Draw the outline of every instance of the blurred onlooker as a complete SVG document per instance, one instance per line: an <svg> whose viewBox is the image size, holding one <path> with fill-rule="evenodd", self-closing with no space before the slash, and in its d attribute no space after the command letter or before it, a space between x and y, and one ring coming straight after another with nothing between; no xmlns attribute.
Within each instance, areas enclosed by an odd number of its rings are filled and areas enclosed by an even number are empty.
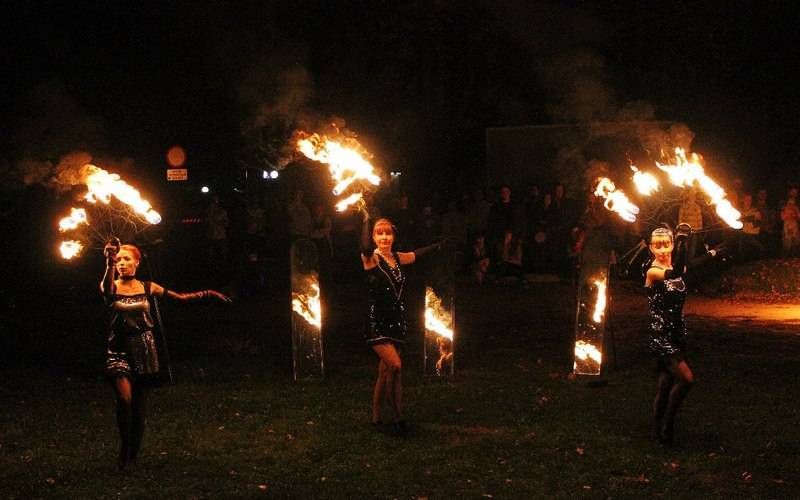
<svg viewBox="0 0 800 500"><path fill-rule="evenodd" d="M319 261L319 270L321 277L327 278L329 273L333 249L331 237L332 226L332 222L331 218L328 214L325 206L322 202L318 201L313 204L312 223L310 236L316 247Z"/></svg>
<svg viewBox="0 0 800 500"><path fill-rule="evenodd" d="M439 218L433 211L433 207L431 203L425 203L416 223L416 229L415 236L416 246L426 246L432 244L441 238L441 230Z"/></svg>
<svg viewBox="0 0 800 500"><path fill-rule="evenodd" d="M512 191L509 185L502 185L499 190L499 199L492 205L489 213L488 230L489 241L491 245L497 248L502 245L507 232L518 233L518 221L517 208L512 199Z"/></svg>
<svg viewBox="0 0 800 500"><path fill-rule="evenodd" d="M410 251L413 247L412 236L414 233L414 217L412 212L409 207L409 199L407 193L403 192L398 198L394 210L390 211L390 217L397 229L394 246L399 251Z"/></svg>
<svg viewBox="0 0 800 500"><path fill-rule="evenodd" d="M486 275L489 269L490 263L490 258L486 247L485 236L482 234L476 234L470 247L468 263L471 274L479 285L483 284Z"/></svg>
<svg viewBox="0 0 800 500"><path fill-rule="evenodd" d="M798 220L800 220L800 210L797 204L797 198L798 190L795 186L789 189L787 200L781 210L781 218L783 222L782 245L781 257L788 258L798 256L800 248L800 229L798 226Z"/></svg>
<svg viewBox="0 0 800 500"><path fill-rule="evenodd" d="M523 258L522 240L511 231L506 231L500 244L498 253L499 259L497 268L498 278L515 277L524 283L526 282L524 271L522 266Z"/></svg>
<svg viewBox="0 0 800 500"><path fill-rule="evenodd" d="M484 193L481 189L474 190L472 202L467 207L466 213L467 219L467 226L469 237L472 238L479 234L486 235L488 228L488 222L491 205L485 198Z"/></svg>
<svg viewBox="0 0 800 500"><path fill-rule="evenodd" d="M309 238L311 233L311 216L310 211L304 201L304 192L300 189L296 189L293 194L293 198L287 209L288 227L290 236L293 241L299 238Z"/></svg>
<svg viewBox="0 0 800 500"><path fill-rule="evenodd" d="M464 251L467 244L467 226L465 214L460 209L456 200L452 200L448 204L447 212L442 217L442 226L443 236L446 240L447 248L453 251L454 261L460 266L463 261Z"/></svg>
<svg viewBox="0 0 800 500"><path fill-rule="evenodd" d="M756 207L761 214L761 222L759 238L768 255L773 257L777 255L779 244L776 237L776 223L777 216L773 207L769 205L768 198L768 191L763 188L758 191L756 199Z"/></svg>
<svg viewBox="0 0 800 500"><path fill-rule="evenodd" d="M209 268L215 271L215 286L220 286L220 281L227 272L228 254L227 229L229 224L228 211L221 205L219 196L213 193L207 213L208 232L207 233L209 245L208 250Z"/></svg>
<svg viewBox="0 0 800 500"><path fill-rule="evenodd" d="M759 259L764 257L765 252L764 248L759 240L760 229L762 218L761 212L753 205L752 195L748 193L744 193L741 198L741 218L743 226L739 236L739 257L743 260L748 260L753 253Z"/></svg>
<svg viewBox="0 0 800 500"><path fill-rule="evenodd" d="M678 224L684 223L689 224L692 230L688 240L687 257L690 259L696 256L698 247L702 245L703 240L701 231L704 229L702 208L697 199L697 192L696 188L692 187L686 193L678 211Z"/></svg>

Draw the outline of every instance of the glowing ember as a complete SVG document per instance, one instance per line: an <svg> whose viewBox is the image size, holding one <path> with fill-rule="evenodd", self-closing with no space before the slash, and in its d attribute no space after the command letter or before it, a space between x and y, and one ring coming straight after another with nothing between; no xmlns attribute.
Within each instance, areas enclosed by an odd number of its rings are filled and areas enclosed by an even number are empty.
<svg viewBox="0 0 800 500"><path fill-rule="evenodd" d="M158 224L161 220L160 214L153 209L149 202L141 198L139 192L121 179L119 175L110 173L93 165L87 165L89 174L85 182L89 191L84 198L91 203L99 201L106 204L110 203L111 197L115 197L145 219L149 224Z"/></svg>
<svg viewBox="0 0 800 500"><path fill-rule="evenodd" d="M76 229L80 224L87 223L87 216L85 210L83 209L72 208L70 216L64 218L59 221L59 230L62 232L70 230Z"/></svg>
<svg viewBox="0 0 800 500"><path fill-rule="evenodd" d="M323 163L328 164L331 175L335 183L333 194L337 196L341 195L356 182L360 184L366 183L376 186L380 184L380 177L375 173L373 165L365 158L369 154L353 139L346 139L346 143L330 139L318 134L307 135L301 132L301 137L297 142L296 149L310 159ZM356 193L337 203L337 210L341 211L362 199L361 193Z"/></svg>
<svg viewBox="0 0 800 500"><path fill-rule="evenodd" d="M639 192L644 195L648 196L660 189L660 183L652 174L640 171L633 164L630 168L634 171L633 180Z"/></svg>
<svg viewBox="0 0 800 500"><path fill-rule="evenodd" d="M79 254L83 247L83 246L80 242L72 240L62 242L59 248L62 257L67 260L71 259L75 257Z"/></svg>
<svg viewBox="0 0 800 500"><path fill-rule="evenodd" d="M593 344L580 340L575 343L575 358L584 361L590 359L598 364L602 364L602 354Z"/></svg>
<svg viewBox="0 0 800 500"><path fill-rule="evenodd" d="M592 318L595 323L599 323L602 321L606 306L606 283L605 279L601 280L595 280L594 283L596 285L598 293L594 313Z"/></svg>
<svg viewBox="0 0 800 500"><path fill-rule="evenodd" d="M639 211L638 207L629 201L627 197L621 190L617 190L615 184L608 178L603 177L598 179L598 183L595 189L594 194L605 199L604 206L609 210L616 212L624 219L630 222L634 222Z"/></svg>
<svg viewBox="0 0 800 500"><path fill-rule="evenodd" d="M303 294L292 292L292 309L308 323L318 329L321 329L321 306L319 292L319 286L315 277L310 284L310 292L307 294Z"/></svg>
<svg viewBox="0 0 800 500"><path fill-rule="evenodd" d="M431 287L426 287L425 300L425 329L450 340L453 340L452 317L443 307L440 299L435 293Z"/></svg>
<svg viewBox="0 0 800 500"><path fill-rule="evenodd" d="M730 201L726 199L726 195L723 188L705 174L701 157L693 152L688 159L685 152L682 148L675 148L675 157L674 164L663 164L656 162L657 166L667 174L674 185L681 187L690 187L696 185L709 197L711 204L715 205L717 215L731 227L737 229L744 227L740 219L741 213L733 207Z"/></svg>

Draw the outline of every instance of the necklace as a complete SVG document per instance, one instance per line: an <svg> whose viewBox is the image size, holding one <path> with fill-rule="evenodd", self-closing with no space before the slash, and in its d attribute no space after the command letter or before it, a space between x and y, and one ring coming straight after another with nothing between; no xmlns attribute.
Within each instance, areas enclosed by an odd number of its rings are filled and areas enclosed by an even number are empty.
<svg viewBox="0 0 800 500"><path fill-rule="evenodd" d="M403 291L404 281L402 271L400 268L398 259L394 258L395 262L395 266L390 265L387 259L383 255L378 252L376 252L379 256L381 261L385 263L389 273L384 268L384 266L379 263L378 267L386 276L391 285L397 299L399 299ZM399 292L396 286L396 282L400 284Z"/></svg>

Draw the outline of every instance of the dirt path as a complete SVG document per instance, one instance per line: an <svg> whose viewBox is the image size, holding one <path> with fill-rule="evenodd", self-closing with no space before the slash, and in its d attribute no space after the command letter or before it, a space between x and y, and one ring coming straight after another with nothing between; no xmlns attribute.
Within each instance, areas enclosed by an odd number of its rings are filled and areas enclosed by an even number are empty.
<svg viewBox="0 0 800 500"><path fill-rule="evenodd" d="M761 302L739 301L734 300L702 297L693 296L688 299L684 310L687 315L705 316L723 318L729 321L777 321L800 326L800 304L777 304ZM800 327L796 330L800 336Z"/></svg>

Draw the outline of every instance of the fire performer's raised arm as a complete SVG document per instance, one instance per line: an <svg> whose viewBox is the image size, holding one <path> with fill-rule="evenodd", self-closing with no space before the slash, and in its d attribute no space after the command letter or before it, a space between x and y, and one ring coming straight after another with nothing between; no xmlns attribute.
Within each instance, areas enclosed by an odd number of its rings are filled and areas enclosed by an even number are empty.
<svg viewBox="0 0 800 500"><path fill-rule="evenodd" d="M115 281L116 277L115 267L116 261L116 255L119 250L119 246L109 241L104 248L104 255L106 262L106 266L104 274L100 284L100 291L106 300L112 299L116 291Z"/></svg>

